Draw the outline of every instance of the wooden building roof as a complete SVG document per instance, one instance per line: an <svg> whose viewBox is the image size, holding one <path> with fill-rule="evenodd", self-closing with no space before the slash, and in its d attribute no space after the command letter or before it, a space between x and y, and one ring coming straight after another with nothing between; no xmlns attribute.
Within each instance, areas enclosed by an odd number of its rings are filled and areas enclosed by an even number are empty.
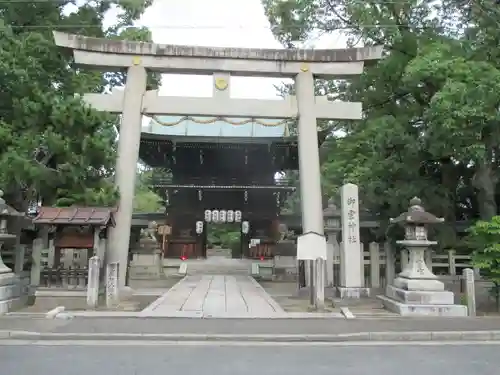
<svg viewBox="0 0 500 375"><path fill-rule="evenodd" d="M295 137L284 138L259 138L259 142L251 142L251 138L218 138L206 137L201 140L195 137L184 136L146 135L142 133L139 156L143 162L151 167L171 168L175 157L178 165L185 163L191 164L198 161L200 151L207 152L215 152L219 154L228 152L233 153L241 152L241 156L246 151L250 154L255 153L259 155L269 150L279 160L283 159L288 167L283 169L297 169L298 150Z"/></svg>
<svg viewBox="0 0 500 375"><path fill-rule="evenodd" d="M37 224L60 225L83 225L100 226L115 225L113 214L116 210L115 208L103 207L65 207L61 208L53 207L41 207L37 216L33 219L33 223Z"/></svg>

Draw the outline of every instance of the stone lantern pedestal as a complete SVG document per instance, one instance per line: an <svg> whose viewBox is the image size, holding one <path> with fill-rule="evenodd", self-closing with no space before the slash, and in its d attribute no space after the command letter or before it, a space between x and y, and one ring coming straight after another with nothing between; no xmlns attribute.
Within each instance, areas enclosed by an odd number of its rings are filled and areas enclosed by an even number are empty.
<svg viewBox="0 0 500 375"><path fill-rule="evenodd" d="M454 304L454 294L449 291L445 291L444 284L430 271L425 262L424 255L427 248L437 244L437 241L428 241L426 226L430 224L441 223L445 220L438 218L424 210L418 198L413 198L410 203L409 211L402 214L397 219L391 219L391 223L402 223L405 227L405 239L397 242L409 251L409 260L408 264L397 277L391 285L387 286L385 296L379 296L386 308L403 316L449 316L456 317L467 316L467 306Z"/></svg>

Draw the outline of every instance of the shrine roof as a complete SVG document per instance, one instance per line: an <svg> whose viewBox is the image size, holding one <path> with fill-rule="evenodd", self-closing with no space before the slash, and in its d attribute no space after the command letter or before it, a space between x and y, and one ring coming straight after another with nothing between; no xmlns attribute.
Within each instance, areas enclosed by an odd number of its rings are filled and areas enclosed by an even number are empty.
<svg viewBox="0 0 500 375"><path fill-rule="evenodd" d="M214 117L174 116L155 116L150 122L148 126L143 129L143 133L171 136L209 137L230 138L281 138L289 135L288 120L272 119L257 119Z"/></svg>
<svg viewBox="0 0 500 375"><path fill-rule="evenodd" d="M225 144L240 145L251 144L255 145L262 144L293 145L296 145L297 141L297 137L293 136L285 137L260 137L256 138L248 137L228 137L206 136L196 136L174 135L165 135L142 132L141 137L141 144L148 143L176 143L179 145L187 145L188 147L192 147L197 144Z"/></svg>
<svg viewBox="0 0 500 375"><path fill-rule="evenodd" d="M33 220L33 224L65 225L80 225L103 226L109 225L114 226L115 223L113 215L116 209L105 207L64 207L60 208L54 207L41 207L37 216Z"/></svg>

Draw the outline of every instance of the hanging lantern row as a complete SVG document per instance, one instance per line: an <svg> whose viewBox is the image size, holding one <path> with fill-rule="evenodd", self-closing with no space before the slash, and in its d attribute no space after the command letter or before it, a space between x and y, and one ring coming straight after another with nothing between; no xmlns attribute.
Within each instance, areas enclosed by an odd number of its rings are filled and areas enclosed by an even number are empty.
<svg viewBox="0 0 500 375"><path fill-rule="evenodd" d="M197 221L196 224L196 233L199 234L203 233L204 223L201 221Z"/></svg>
<svg viewBox="0 0 500 375"><path fill-rule="evenodd" d="M242 229L241 227L242 233L247 234L248 234L249 230L249 222L247 221L243 221L242 224Z"/></svg>
<svg viewBox="0 0 500 375"><path fill-rule="evenodd" d="M227 222L231 223L232 222L241 222L242 218L242 213L238 210L235 211L231 210L205 210L204 217L206 222L223 223Z"/></svg>

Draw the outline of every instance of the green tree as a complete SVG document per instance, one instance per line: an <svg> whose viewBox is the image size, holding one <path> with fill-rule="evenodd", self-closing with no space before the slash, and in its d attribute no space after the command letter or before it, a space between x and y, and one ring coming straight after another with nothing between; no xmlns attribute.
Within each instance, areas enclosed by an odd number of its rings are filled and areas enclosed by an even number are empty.
<svg viewBox="0 0 500 375"><path fill-rule="evenodd" d="M482 276L487 280L493 283L492 292L496 299L497 310L500 312L500 216L495 216L489 221L477 221L469 230L469 241L475 250L473 254L473 265L479 269Z"/></svg>
<svg viewBox="0 0 500 375"><path fill-rule="evenodd" d="M151 182L153 171L151 170L140 170L138 173L136 185L135 195L134 202L134 212L143 212L147 213L154 212L160 212L164 207L162 198L151 189Z"/></svg>
<svg viewBox="0 0 500 375"><path fill-rule="evenodd" d="M91 92L101 92L114 86L123 84L125 77L123 73L103 73L78 69L73 66L72 54L61 50L54 45L52 31L57 30L97 37L120 38L147 41L151 40L151 35L147 29L129 27L152 2L135 0L119 1L83 1L77 6L69 0L39 2L3 2L0 7L0 183L10 204L24 212L29 202L42 200L45 205L114 205L118 196L112 181L114 163L116 155L116 134L117 117L99 113L85 106L76 94ZM121 12L115 25L107 29L103 28L103 19L106 11L117 6ZM158 76L150 76L150 87L158 82Z"/></svg>
<svg viewBox="0 0 500 375"><path fill-rule="evenodd" d="M222 224L210 224L208 228L208 241L210 245L217 244L224 248L232 248L232 246L240 241L241 235L240 231L239 224L233 223L226 223Z"/></svg>
<svg viewBox="0 0 500 375"><path fill-rule="evenodd" d="M350 46L382 44L386 50L384 59L377 64L365 67L364 75L349 80L318 82L317 90L334 99L364 102L364 120L356 122L338 122L332 125L337 132L330 135L324 145L323 186L325 195L335 196L339 186L346 182L358 183L364 207L379 214L383 223L405 209L409 198L416 195L421 197L430 211L446 218L449 225L442 230L444 244L453 245L454 221L480 217L487 220L497 213L498 187L498 119L499 98L498 61L500 33L498 26L498 8L491 0L468 4L411 0L402 2L371 0L263 0L266 11L278 39L286 46L296 46L319 33L344 32Z"/></svg>

